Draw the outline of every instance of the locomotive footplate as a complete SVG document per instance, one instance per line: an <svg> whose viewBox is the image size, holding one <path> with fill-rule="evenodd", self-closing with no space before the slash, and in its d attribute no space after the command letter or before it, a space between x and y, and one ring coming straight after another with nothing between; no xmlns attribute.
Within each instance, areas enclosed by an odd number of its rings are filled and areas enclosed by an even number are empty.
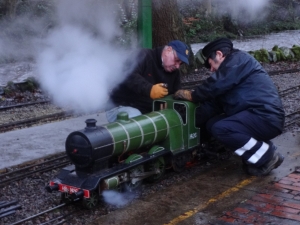
<svg viewBox="0 0 300 225"><path fill-rule="evenodd" d="M62 169L55 179L54 178L46 188L48 192L56 191L67 192L71 194L76 193L80 191L85 198L89 198L90 192L96 190L99 186L100 182L105 179L116 176L123 173L135 168L135 167L139 166L156 159L167 154L170 154L170 151L166 150L161 151L151 155L148 154L142 157L142 158L130 163L124 163L111 168L106 169L92 174L80 174L80 176L76 173L74 165L67 166ZM148 172L144 172L134 175L129 178L132 178L140 180L146 177L156 174L157 171L150 171Z"/></svg>

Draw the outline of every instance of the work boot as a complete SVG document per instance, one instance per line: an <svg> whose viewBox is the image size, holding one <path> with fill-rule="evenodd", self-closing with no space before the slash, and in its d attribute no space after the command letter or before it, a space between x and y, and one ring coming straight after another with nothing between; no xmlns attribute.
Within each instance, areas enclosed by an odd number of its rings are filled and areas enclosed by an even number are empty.
<svg viewBox="0 0 300 225"><path fill-rule="evenodd" d="M274 169L280 166L284 160L284 156L281 154L277 152L275 152L272 159L267 163L266 163L262 166L260 168L263 176L267 175Z"/></svg>
<svg viewBox="0 0 300 225"><path fill-rule="evenodd" d="M271 160L263 165L259 167L255 167L253 164L249 164L243 161L243 168L247 174L248 173L249 175L258 176L265 176L269 174L272 170L280 166L284 160L284 156L277 152L275 152Z"/></svg>

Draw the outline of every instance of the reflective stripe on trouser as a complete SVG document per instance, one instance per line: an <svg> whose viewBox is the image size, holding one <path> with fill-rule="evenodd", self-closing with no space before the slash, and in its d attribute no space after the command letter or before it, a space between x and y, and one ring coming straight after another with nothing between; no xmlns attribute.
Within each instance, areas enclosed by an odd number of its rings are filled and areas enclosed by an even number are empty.
<svg viewBox="0 0 300 225"><path fill-rule="evenodd" d="M271 142L267 143L255 140L254 138L250 138L250 140L242 147L236 150L235 151L236 154L240 156L246 161L257 166L260 166L270 159L273 156L275 148Z"/></svg>
<svg viewBox="0 0 300 225"><path fill-rule="evenodd" d="M267 162L272 158L274 151L275 147L269 140L275 137L280 134L279 130L270 125L268 121L263 120L258 116L248 111L243 111L239 113L229 117L222 115L213 118L207 122L206 127L209 132L218 140L225 145L230 148L245 161L253 164L256 166L260 166Z"/></svg>

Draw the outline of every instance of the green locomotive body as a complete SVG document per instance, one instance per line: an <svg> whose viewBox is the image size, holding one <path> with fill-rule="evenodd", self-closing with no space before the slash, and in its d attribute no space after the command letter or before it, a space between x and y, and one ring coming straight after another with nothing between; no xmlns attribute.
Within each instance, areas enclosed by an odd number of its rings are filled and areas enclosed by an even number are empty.
<svg viewBox="0 0 300 225"><path fill-rule="evenodd" d="M200 145L200 129L195 126L195 111L198 105L187 101L174 100L171 95L153 102L153 112L128 119L127 113L118 113L117 121L101 126L96 126L96 122L93 118L86 121L87 125L85 129L70 133L66 140L66 152L73 164L62 169L58 175L54 178L46 188L49 192L56 191L61 191L63 200L68 200L82 199L86 208L92 208L103 191L111 189L127 188L131 190L139 186L144 179L151 181L155 181L161 178L165 171L166 165L171 165L175 171L181 172L187 163L196 155Z"/></svg>

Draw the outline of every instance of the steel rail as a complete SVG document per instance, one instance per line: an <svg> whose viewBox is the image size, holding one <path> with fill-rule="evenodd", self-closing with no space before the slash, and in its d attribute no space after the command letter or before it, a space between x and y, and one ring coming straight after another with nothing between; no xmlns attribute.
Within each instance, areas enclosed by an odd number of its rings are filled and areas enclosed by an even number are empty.
<svg viewBox="0 0 300 225"><path fill-rule="evenodd" d="M45 225L49 224L52 225L56 224L54 225L64 224L71 219L70 217L76 213L76 215L77 217L81 215L83 213L81 212L76 212L75 210L68 213L65 215L58 216L58 217L48 221L41 224L39 225ZM59 220L61 221L56 221Z"/></svg>
<svg viewBox="0 0 300 225"><path fill-rule="evenodd" d="M281 70L267 71L267 73L271 76L283 74L294 73L300 72L300 69L288 69L286 70Z"/></svg>
<svg viewBox="0 0 300 225"><path fill-rule="evenodd" d="M51 165L44 167L43 168L32 171L26 172L23 174L18 175L13 177L2 180L1 181L0 188L4 187L4 186L9 184L10 183L14 181L17 181L25 178L30 175L40 172L45 172L49 171L53 169L61 168L65 166L70 164L70 163L69 159L68 161L61 162Z"/></svg>
<svg viewBox="0 0 300 225"><path fill-rule="evenodd" d="M62 203L64 204L61 204L57 206L52 208L39 213L32 216L26 218L22 220L16 222L10 225L14 225L21 224L26 221L33 219L39 216L43 215L47 213L55 210L62 207L66 206L66 203Z"/></svg>
<svg viewBox="0 0 300 225"><path fill-rule="evenodd" d="M48 161L41 162L43 163L38 163L34 164L34 162L31 163L33 164L28 166L22 167L21 167L18 169L8 172L4 172L0 173L0 180L3 177L7 176L12 175L15 173L20 173L21 171L28 170L34 167L40 166L45 164L53 162L57 160L61 160L66 158L68 156L64 155L56 157L55 155L53 156L51 156L47 158L45 158L43 159ZM52 158L54 159L49 159L49 161L48 158Z"/></svg>
<svg viewBox="0 0 300 225"><path fill-rule="evenodd" d="M295 92L299 90L300 89L300 85L298 85L293 87L280 91L279 90L279 94L281 97L285 97L285 96Z"/></svg>
<svg viewBox="0 0 300 225"><path fill-rule="evenodd" d="M50 103L50 100L42 100L44 101L39 101L33 102L23 103L17 104L6 106L0 106L0 110L9 110L13 108L18 108L22 107L35 105L40 104Z"/></svg>
<svg viewBox="0 0 300 225"><path fill-rule="evenodd" d="M285 121L284 128L286 128L300 121L300 110L299 110L297 111L296 111L286 115L285 118L294 117L289 119L290 120Z"/></svg>
<svg viewBox="0 0 300 225"><path fill-rule="evenodd" d="M186 78L191 80L193 81L188 81L182 82L182 87L186 89L192 89L196 87L194 86L201 84L203 81L203 79L193 79L193 77L194 76L190 75L190 78ZM300 72L300 69L286 69L288 70L283 70L267 71L267 73L271 76L273 76L282 74L295 73ZM197 77L200 75L196 75ZM189 75L186 76L189 77Z"/></svg>
<svg viewBox="0 0 300 225"><path fill-rule="evenodd" d="M0 202L0 218L2 218L10 215L15 213L16 211L17 210L22 208L21 205L16 204L19 202L16 200L14 200L9 202L3 202L5 201Z"/></svg>
<svg viewBox="0 0 300 225"><path fill-rule="evenodd" d="M68 110L70 111L61 112L48 115L40 116L41 117L32 118L24 120L8 123L0 125L0 132L6 132L13 129L18 128L21 126L29 126L48 119L55 120L63 118L68 118L74 116L73 111L74 110Z"/></svg>

